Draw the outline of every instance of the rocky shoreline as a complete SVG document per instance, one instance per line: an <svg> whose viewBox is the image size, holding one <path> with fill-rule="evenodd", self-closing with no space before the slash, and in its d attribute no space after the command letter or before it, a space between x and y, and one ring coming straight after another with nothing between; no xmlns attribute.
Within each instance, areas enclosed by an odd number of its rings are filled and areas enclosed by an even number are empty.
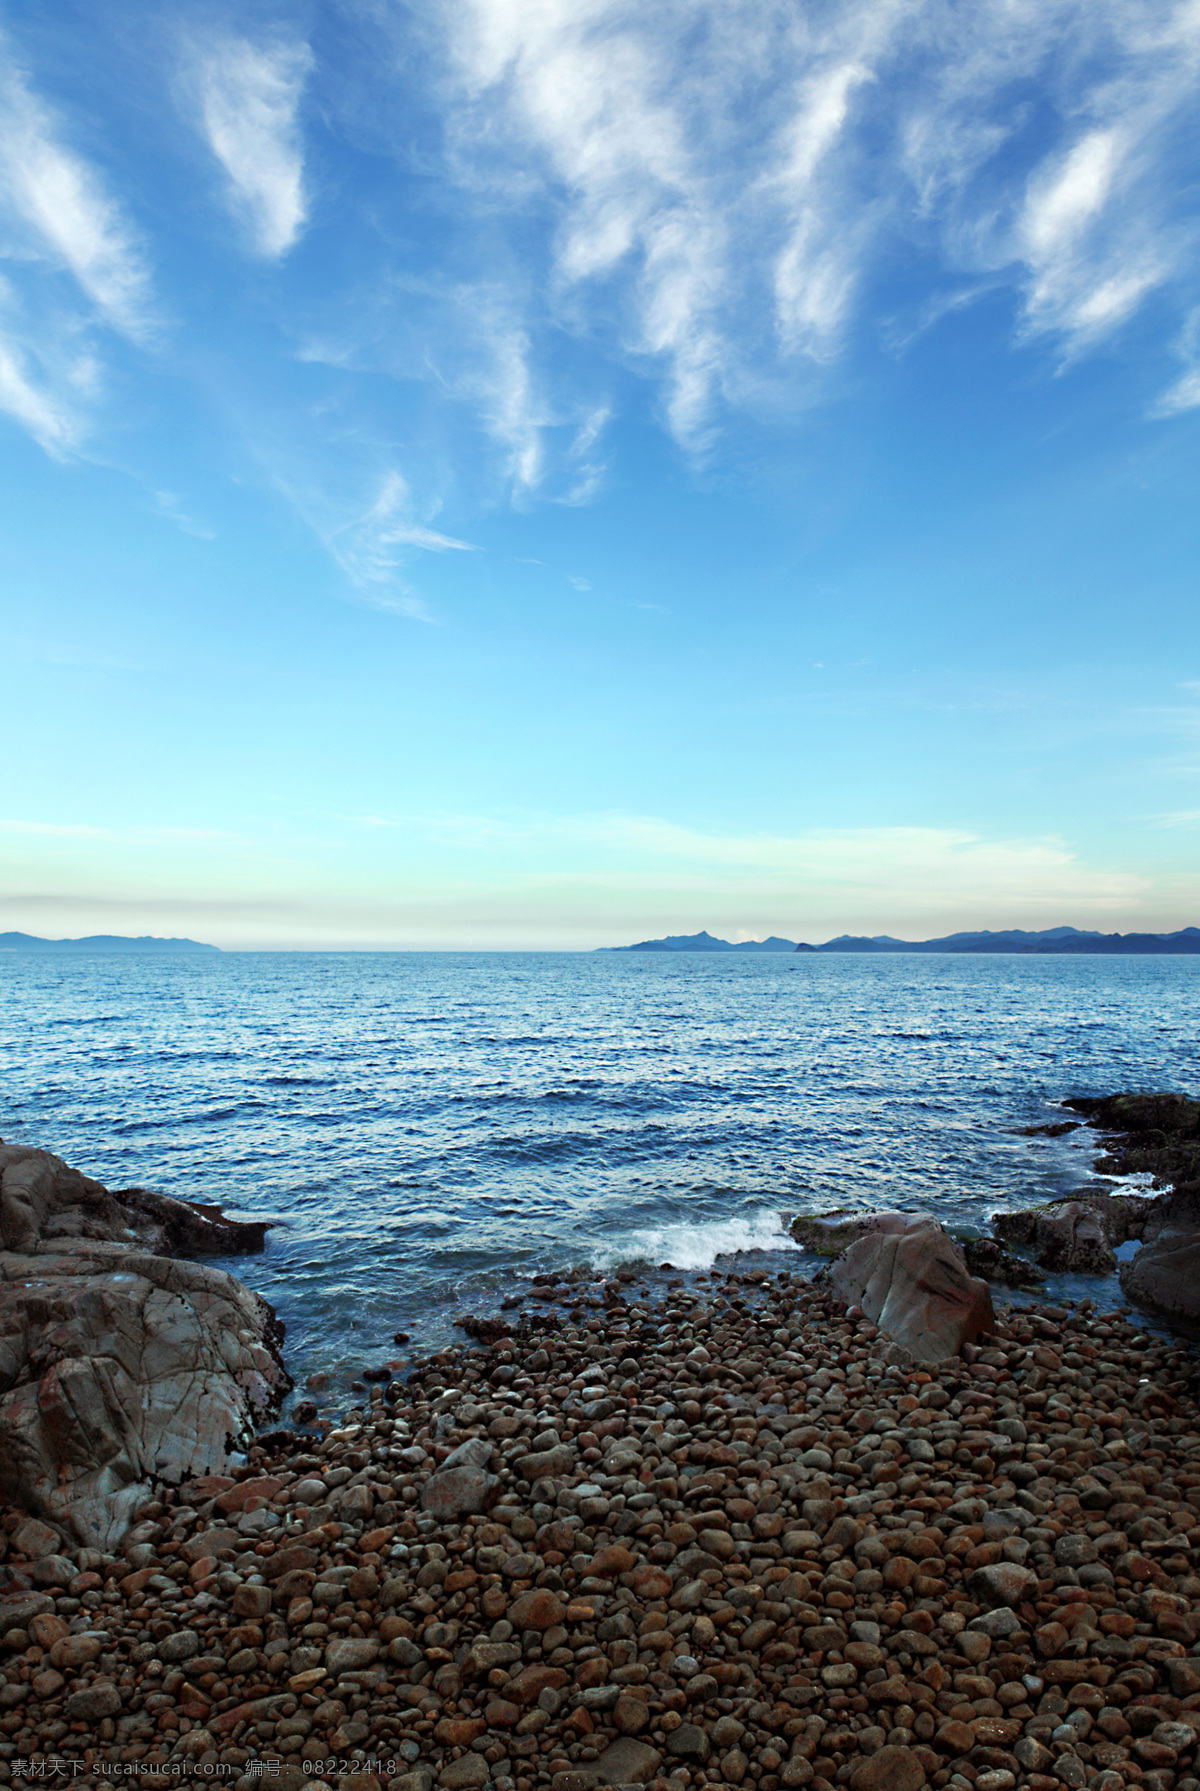
<svg viewBox="0 0 1200 1791"><path fill-rule="evenodd" d="M262 1440L234 1473L159 1488L118 1551L87 1550L19 1510L5 1516L7 1589L0 1598L0 1780L28 1759L60 1760L66 1769L177 1785L180 1774L291 1791L316 1775L355 1789L585 1791L594 1784L918 1791L920 1787L1200 1791L1192 1770L1200 1721L1199 1434L1189 1353L1087 1307L1000 1309L991 1332L945 1361L918 1363L821 1286L756 1271L643 1294L628 1280L610 1284L603 1314L443 1352L370 1396L322 1441Z"/></svg>
<svg viewBox="0 0 1200 1791"><path fill-rule="evenodd" d="M1077 1097L1061 1104L1082 1117L1025 1128L1024 1136L1060 1137L1089 1125L1098 1134L1097 1183L1030 1209L993 1212L990 1221L996 1236L963 1236L957 1244L969 1273L999 1284L1037 1292L1050 1273L1085 1275L1117 1279L1126 1298L1170 1327L1200 1337L1200 1102L1175 1093L1132 1093L1098 1099ZM791 1237L810 1253L831 1258L895 1220L897 1214L836 1211L800 1215L791 1223ZM1140 1192L1115 1191L1112 1178L1145 1177L1148 1186Z"/></svg>

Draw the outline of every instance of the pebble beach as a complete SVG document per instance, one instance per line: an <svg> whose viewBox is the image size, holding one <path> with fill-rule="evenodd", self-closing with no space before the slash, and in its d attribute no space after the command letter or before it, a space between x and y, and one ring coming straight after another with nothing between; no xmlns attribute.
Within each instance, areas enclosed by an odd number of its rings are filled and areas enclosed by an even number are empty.
<svg viewBox="0 0 1200 1791"><path fill-rule="evenodd" d="M1200 1720L1200 1583L1192 1564L1200 1529L1200 1451L1190 1353L1123 1315L1036 1305L998 1308L995 1333L950 1360L918 1369L818 1284L759 1271L654 1287L609 1282L600 1312L575 1311L425 1359L405 1381L378 1382L324 1435L263 1437L234 1473L160 1489L114 1555L74 1547L48 1523L8 1511L0 1613L0 1779L55 1775L296 1787L311 1781L408 1790L585 1791L602 1784L919 1791L919 1787L1200 1791L1192 1766Z"/></svg>

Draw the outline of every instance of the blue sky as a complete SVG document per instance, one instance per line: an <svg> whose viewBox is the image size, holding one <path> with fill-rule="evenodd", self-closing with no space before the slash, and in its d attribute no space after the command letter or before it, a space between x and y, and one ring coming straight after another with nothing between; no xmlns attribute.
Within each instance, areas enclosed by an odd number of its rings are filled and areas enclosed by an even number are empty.
<svg viewBox="0 0 1200 1791"><path fill-rule="evenodd" d="M581 947L703 927L733 937L1074 924L1110 930L1200 924L1200 654L1196 643L1200 362L1197 219L1200 10L1162 0L851 0L835 5L523 0L214 7L60 2L50 9L0 5L0 605L6 780L0 811L0 930L187 933L228 945Z"/></svg>

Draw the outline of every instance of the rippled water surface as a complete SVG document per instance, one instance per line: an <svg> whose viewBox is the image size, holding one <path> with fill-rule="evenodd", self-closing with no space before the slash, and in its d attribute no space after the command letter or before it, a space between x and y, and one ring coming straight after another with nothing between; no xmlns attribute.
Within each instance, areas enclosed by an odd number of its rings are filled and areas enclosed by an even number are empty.
<svg viewBox="0 0 1200 1791"><path fill-rule="evenodd" d="M494 1301L538 1269L639 1258L699 1269L730 1250L786 1250L785 1218L835 1205L929 1207L952 1224L982 1224L997 1207L1047 1198L1088 1180L1093 1142L1086 1131L1062 1140L1027 1139L1019 1129L1060 1117L1049 1105L1067 1095L1145 1086L1196 1090L1200 959L442 954L228 954L217 957L0 957L0 1136L53 1150L113 1187L141 1184L279 1222L264 1255L225 1263L274 1302L288 1326L288 1361L296 1375L394 1358L397 1327L422 1344L443 1337L452 1312Z"/></svg>

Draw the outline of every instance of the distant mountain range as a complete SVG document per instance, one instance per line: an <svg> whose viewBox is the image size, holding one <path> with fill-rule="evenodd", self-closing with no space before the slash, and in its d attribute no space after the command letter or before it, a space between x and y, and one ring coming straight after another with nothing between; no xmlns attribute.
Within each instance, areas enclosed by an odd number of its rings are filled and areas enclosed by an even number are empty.
<svg viewBox="0 0 1200 1791"><path fill-rule="evenodd" d="M971 953L1098 955L1200 955L1200 928L1190 927L1168 934L1104 934L1065 927L1033 932L1016 929L997 931L963 932L925 941L907 941L886 935L866 937L842 935L816 946L772 936L763 941L728 942L703 931L696 934L644 941L626 947L600 948L633 951L678 952Z"/></svg>
<svg viewBox="0 0 1200 1791"><path fill-rule="evenodd" d="M17 932L0 933L0 952L41 953L137 953L219 952L219 947L182 938L136 937L105 935L95 935L82 938L52 940Z"/></svg>
<svg viewBox="0 0 1200 1791"><path fill-rule="evenodd" d="M800 948L796 942L773 936L765 940L733 943L715 937L705 931L689 936L672 936L659 940L641 942L627 947L601 948L606 949L640 951L703 952L794 952Z"/></svg>

